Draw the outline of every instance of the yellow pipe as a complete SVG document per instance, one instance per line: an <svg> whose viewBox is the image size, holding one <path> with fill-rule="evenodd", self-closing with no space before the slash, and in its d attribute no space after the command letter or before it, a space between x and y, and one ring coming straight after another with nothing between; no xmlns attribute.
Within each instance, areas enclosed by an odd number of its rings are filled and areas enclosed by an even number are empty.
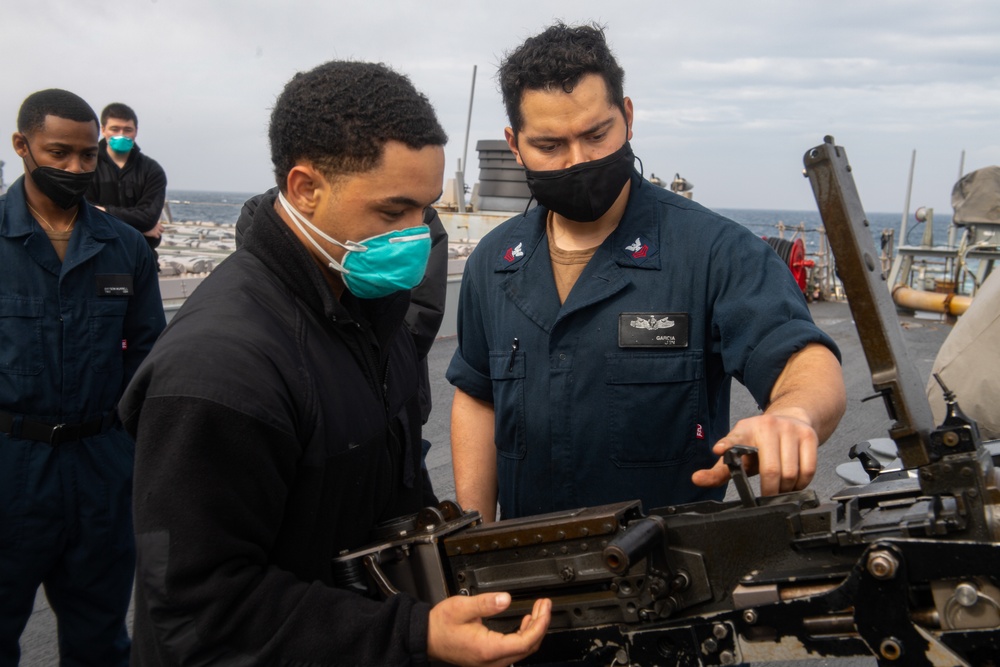
<svg viewBox="0 0 1000 667"><path fill-rule="evenodd" d="M972 297L963 295L956 295L952 293L940 293L913 289L904 285L896 285L892 291L893 301L899 306L915 310L944 313L956 316L964 314L972 301Z"/></svg>

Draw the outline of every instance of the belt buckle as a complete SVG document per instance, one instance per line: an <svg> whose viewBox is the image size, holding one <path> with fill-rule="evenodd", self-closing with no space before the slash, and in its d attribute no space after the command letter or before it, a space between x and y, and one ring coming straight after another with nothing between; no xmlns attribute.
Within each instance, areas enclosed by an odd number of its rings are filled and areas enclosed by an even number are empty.
<svg viewBox="0 0 1000 667"><path fill-rule="evenodd" d="M66 423L61 423L53 426L49 438L49 444L52 445L58 444L57 439L58 434L66 427Z"/></svg>

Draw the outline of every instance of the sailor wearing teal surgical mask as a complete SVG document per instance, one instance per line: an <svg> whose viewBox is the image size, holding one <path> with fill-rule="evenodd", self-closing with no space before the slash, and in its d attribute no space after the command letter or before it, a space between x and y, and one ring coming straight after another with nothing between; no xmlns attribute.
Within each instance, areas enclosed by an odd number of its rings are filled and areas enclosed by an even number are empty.
<svg viewBox="0 0 1000 667"><path fill-rule="evenodd" d="M324 232L301 213L279 191L278 200L304 239L326 260L328 268L338 274L352 294L360 298L371 299L384 297L398 291L411 289L419 284L424 275L431 248L430 229L423 224L376 234L360 242L348 241L342 242ZM316 236L344 251L342 261L337 261L324 246L319 243Z"/></svg>
<svg viewBox="0 0 1000 667"><path fill-rule="evenodd" d="M109 154L119 167L123 168L130 152L134 146L137 129L136 122L130 119L112 118L107 119L102 128L102 134L106 140Z"/></svg>
<svg viewBox="0 0 1000 667"><path fill-rule="evenodd" d="M174 318L119 403L125 425L137 436L134 519L138 557L135 600L137 612L133 629L132 667L179 667L202 655L208 662L265 665L293 663L379 665L438 663L473 666L515 664L538 647L547 628L552 604L539 600L514 634L486 633L480 619L508 608L512 598L497 591L471 596L452 596L432 607L402 592L382 604L346 589L330 561L340 553L367 545L377 525L437 503L421 461L420 359L414 336L403 321L410 309L410 288L423 277L429 246L426 211L441 195L447 137L429 101L403 76L380 64L335 60L294 76L274 104L268 133L277 188L255 201L240 247L197 288ZM317 622L331 626L329 632L316 632Z"/></svg>
<svg viewBox="0 0 1000 667"><path fill-rule="evenodd" d="M167 181L165 172L157 162L143 152L136 143L138 123L136 112L127 105L115 102L106 106L101 114L101 132L100 153L95 177L86 192L87 200L140 231L146 238L148 245L155 248L159 245L163 230L160 220L164 205Z"/></svg>
<svg viewBox="0 0 1000 667"><path fill-rule="evenodd" d="M416 167L444 161L441 147L428 147L415 151L397 142L387 142L385 154L400 159L384 161L391 166L406 166L394 175L386 166L362 174L349 177L327 177L311 166L297 166L290 171L288 193L279 193L275 209L293 225L293 233L309 248L314 260L325 269L324 274L334 293L340 296L345 287L358 298L373 299L415 287L423 277L431 247L429 229L423 223L423 209L440 195L440 187L429 181L420 197L390 193L389 187L409 173L425 173Z"/></svg>

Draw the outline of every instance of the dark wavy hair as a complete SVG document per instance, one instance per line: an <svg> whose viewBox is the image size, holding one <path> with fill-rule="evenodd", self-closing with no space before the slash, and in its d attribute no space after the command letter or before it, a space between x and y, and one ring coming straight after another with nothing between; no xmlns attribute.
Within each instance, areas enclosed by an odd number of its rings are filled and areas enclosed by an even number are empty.
<svg viewBox="0 0 1000 667"><path fill-rule="evenodd" d="M109 118L114 118L126 121L130 120L138 127L138 123L137 116L133 109L125 104L116 102L107 105L102 111L100 118L102 128L107 123Z"/></svg>
<svg viewBox="0 0 1000 667"><path fill-rule="evenodd" d="M327 177L368 171L377 167L382 159L384 143L391 140L399 141L413 149L446 144L447 136L437 119L433 107L425 96L416 90L408 78L381 64L347 61L333 61L295 75L284 88L272 111L269 130L272 162L278 186L284 192L288 173L300 161L308 161Z"/></svg>
<svg viewBox="0 0 1000 667"><path fill-rule="evenodd" d="M618 63L606 42L603 26L597 24L569 26L560 21L539 34L529 38L513 51L507 52L499 68L497 77L510 124L516 134L522 127L521 99L525 90L550 90L558 88L568 93L572 91L582 77L588 74L599 74L605 81L610 103L624 111L624 71Z"/></svg>
<svg viewBox="0 0 1000 667"><path fill-rule="evenodd" d="M46 89L31 94L24 100L19 110L17 121L17 130L23 134L28 134L43 127L47 114L73 121L98 123L97 115L87 102L74 93L60 89Z"/></svg>

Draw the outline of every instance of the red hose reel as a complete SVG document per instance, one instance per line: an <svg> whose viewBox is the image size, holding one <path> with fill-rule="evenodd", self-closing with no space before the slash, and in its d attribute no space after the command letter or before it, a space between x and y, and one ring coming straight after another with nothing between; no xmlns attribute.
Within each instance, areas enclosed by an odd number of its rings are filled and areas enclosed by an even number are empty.
<svg viewBox="0 0 1000 667"><path fill-rule="evenodd" d="M764 239L775 251L790 270L801 291L805 294L807 289L808 269L814 267L815 261L805 259L805 246L801 238L797 238L793 241L773 237Z"/></svg>

